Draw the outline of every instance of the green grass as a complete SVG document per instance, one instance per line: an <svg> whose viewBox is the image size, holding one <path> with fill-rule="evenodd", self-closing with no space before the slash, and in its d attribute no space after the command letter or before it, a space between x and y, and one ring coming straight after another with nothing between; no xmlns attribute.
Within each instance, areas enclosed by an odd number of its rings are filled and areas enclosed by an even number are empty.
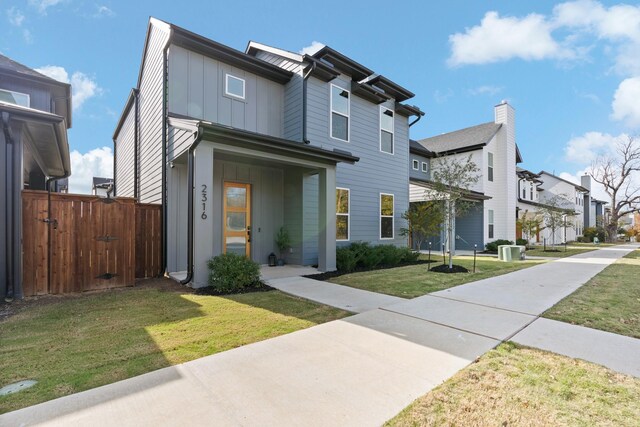
<svg viewBox="0 0 640 427"><path fill-rule="evenodd" d="M594 245L593 247L577 248L569 246L565 251L565 246L557 246L553 249L551 246L547 246L547 251L544 251L542 246L536 246L532 247L526 251L526 256L553 257L562 258L575 255L592 251L598 249ZM550 249L558 250L556 251L550 251Z"/></svg>
<svg viewBox="0 0 640 427"><path fill-rule="evenodd" d="M592 242L585 243L581 242L572 242L567 246L582 247L589 247L587 248L597 249L601 247L609 247L618 245L621 243L604 243L602 242L597 245Z"/></svg>
<svg viewBox="0 0 640 427"><path fill-rule="evenodd" d="M476 273L463 273L447 274L428 271L426 264L407 266L388 269L353 273L331 278L331 282L360 289L406 298L412 298L474 281L515 271L532 266L545 261L533 260L510 262L502 262L492 257L477 257ZM454 264L463 266L471 271L473 267L473 257L454 257ZM432 267L441 263L431 263Z"/></svg>
<svg viewBox="0 0 640 427"><path fill-rule="evenodd" d="M519 347L511 343L506 343L482 356L477 363L472 364L438 387L414 402L385 425L390 426L587 426L599 425L620 426L637 426L640 419L640 379L616 373L598 365L538 350Z"/></svg>
<svg viewBox="0 0 640 427"><path fill-rule="evenodd" d="M277 291L262 292L223 297L194 295L169 285L149 288L135 288L54 300L50 303L27 304L19 313L0 323L0 387L24 379L35 379L39 384L27 390L0 398L0 413L6 412L117 381L158 369L284 334L346 316L346 312L292 297Z"/></svg>
<svg viewBox="0 0 640 427"><path fill-rule="evenodd" d="M606 268L574 293L570 295L542 315L548 318L633 337L640 339L640 250L635 250Z"/></svg>

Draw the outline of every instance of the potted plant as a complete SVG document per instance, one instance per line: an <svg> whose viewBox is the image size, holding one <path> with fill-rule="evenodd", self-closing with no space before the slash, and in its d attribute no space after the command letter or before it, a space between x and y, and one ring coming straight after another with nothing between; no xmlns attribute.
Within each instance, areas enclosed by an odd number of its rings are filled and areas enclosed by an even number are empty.
<svg viewBox="0 0 640 427"><path fill-rule="evenodd" d="M278 259L278 265L283 266L285 262L285 256L286 252L291 246L290 240L290 236L288 231L283 225L279 230L276 236L275 243L279 250L280 255L280 259Z"/></svg>

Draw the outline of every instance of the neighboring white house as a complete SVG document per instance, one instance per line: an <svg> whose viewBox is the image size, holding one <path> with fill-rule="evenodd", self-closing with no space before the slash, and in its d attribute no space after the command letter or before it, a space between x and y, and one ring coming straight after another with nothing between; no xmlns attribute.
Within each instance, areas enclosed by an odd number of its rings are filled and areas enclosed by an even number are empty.
<svg viewBox="0 0 640 427"><path fill-rule="evenodd" d="M97 177L93 177L92 184L92 194L98 196L107 197L110 191L112 191L114 183L114 179L112 178Z"/></svg>
<svg viewBox="0 0 640 427"><path fill-rule="evenodd" d="M512 106L505 101L495 106L494 121L448 133L412 142L410 149L410 202L425 201L431 199L428 189L432 186L431 171L438 166L438 157L445 156L450 159L465 159L470 157L479 169L480 178L469 194L469 200L476 203L477 207L455 221L455 240L449 249L473 249L475 244L479 248L483 248L486 243L499 239L515 240L516 234L516 189L512 184L516 171L516 164L522 161L516 142L515 129L515 112ZM439 245L447 239L432 239L432 244ZM430 162L424 167L425 162Z"/></svg>

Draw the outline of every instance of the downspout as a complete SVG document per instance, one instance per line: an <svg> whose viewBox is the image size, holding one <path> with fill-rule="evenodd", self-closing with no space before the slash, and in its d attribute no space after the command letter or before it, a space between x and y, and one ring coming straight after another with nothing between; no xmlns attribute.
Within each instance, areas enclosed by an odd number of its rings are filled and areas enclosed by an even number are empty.
<svg viewBox="0 0 640 427"><path fill-rule="evenodd" d="M13 185L13 169L12 164L13 150L10 150L10 145L13 146L13 137L9 125L9 114L6 112L2 112L2 124L5 137L5 170L6 174L5 181L6 187L5 192L7 199L5 205L5 221L6 239L5 243L6 247L6 252L5 256L6 262L6 280L5 301L9 302L13 301L15 291L14 274L14 261L13 257L14 249L14 228L13 224L9 224L9 220L13 218L13 200L15 199Z"/></svg>
<svg viewBox="0 0 640 427"><path fill-rule="evenodd" d="M310 76L316 68L316 62L312 61L311 65L308 70L303 76L303 98L302 100L303 104L303 108L302 112L303 118L302 117L303 123L303 131L302 140L305 144L309 144L311 142L307 138L307 81Z"/></svg>
<svg viewBox="0 0 640 427"><path fill-rule="evenodd" d="M188 284L193 280L194 262L194 181L195 170L194 166L195 160L195 150L201 141L202 139L202 133L199 128L195 139L188 151L188 197L187 206L188 210L187 214L188 218L187 231L187 276L178 283L184 285Z"/></svg>
<svg viewBox="0 0 640 427"><path fill-rule="evenodd" d="M167 144L167 97L168 71L167 54L169 47L169 42L171 36L170 34L166 45L163 50L163 62L162 67L163 71L162 82L162 92L163 96L162 103L162 174L161 178L162 182L161 188L162 194L162 267L166 278L167 275L167 266L168 262L167 247L167 236L168 232L167 219L167 186L166 182L167 152L166 148Z"/></svg>
<svg viewBox="0 0 640 427"><path fill-rule="evenodd" d="M424 114L418 114L415 120L410 123L409 123L408 127L411 127L418 122L419 122Z"/></svg>
<svg viewBox="0 0 640 427"><path fill-rule="evenodd" d="M134 95L134 198L136 202L139 202L139 187L138 183L139 173L139 110L139 89L133 89Z"/></svg>

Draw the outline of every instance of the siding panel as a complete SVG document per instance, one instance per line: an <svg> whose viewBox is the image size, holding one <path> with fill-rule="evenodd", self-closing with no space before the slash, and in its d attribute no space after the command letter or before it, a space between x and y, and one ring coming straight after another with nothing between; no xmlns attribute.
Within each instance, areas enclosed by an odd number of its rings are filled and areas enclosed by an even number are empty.
<svg viewBox="0 0 640 427"><path fill-rule="evenodd" d="M116 141L116 162L115 181L116 195L120 197L134 197L135 159L135 102L128 112L125 120Z"/></svg>

